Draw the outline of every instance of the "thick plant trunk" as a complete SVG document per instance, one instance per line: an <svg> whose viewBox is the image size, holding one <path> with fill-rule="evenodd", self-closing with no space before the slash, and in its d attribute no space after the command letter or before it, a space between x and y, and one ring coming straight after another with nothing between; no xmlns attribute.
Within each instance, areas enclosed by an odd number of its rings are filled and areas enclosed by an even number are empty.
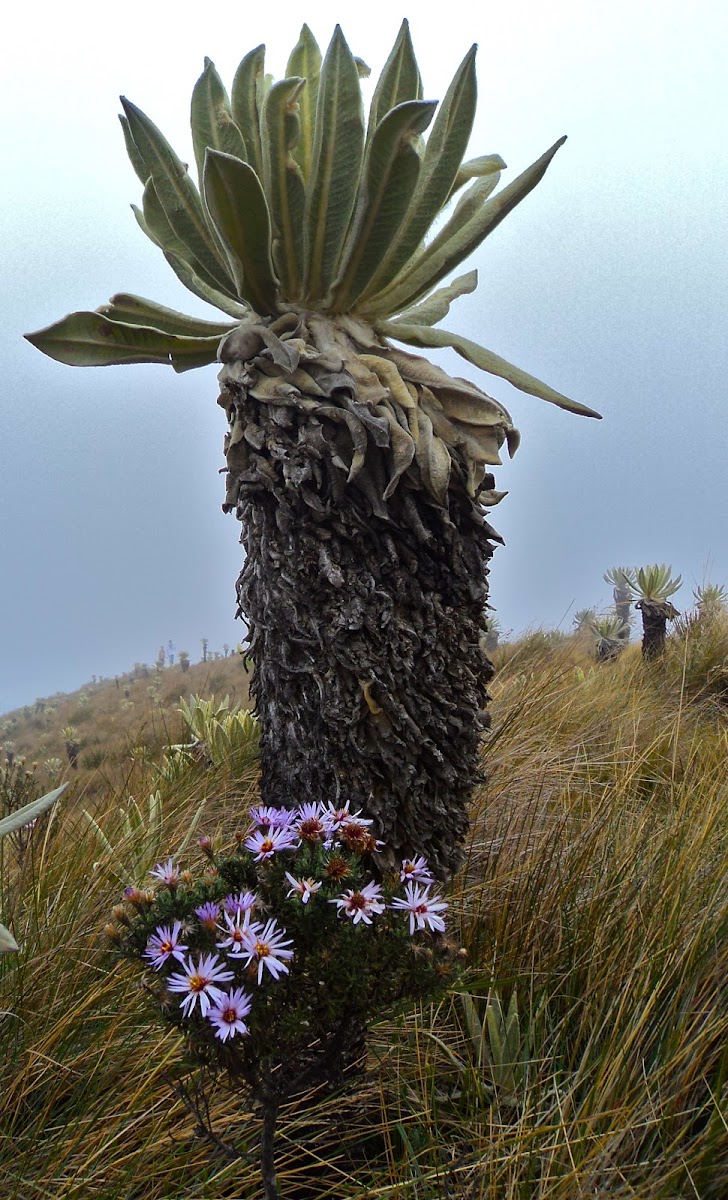
<svg viewBox="0 0 728 1200"><path fill-rule="evenodd" d="M642 600L637 603L636 607L641 610L643 630L642 649L643 659L652 660L663 656L665 648L667 620L674 611L673 606L662 602Z"/></svg>
<svg viewBox="0 0 728 1200"><path fill-rule="evenodd" d="M615 612L616 616L623 622L623 629L620 635L620 639L624 642L628 642L630 637L630 627L631 597L629 592L616 587L613 593Z"/></svg>
<svg viewBox="0 0 728 1200"><path fill-rule="evenodd" d="M247 618L254 671L252 690L261 724L261 802L289 806L315 801L346 804L376 819L376 833L396 859L421 852L443 877L460 866L472 787L478 778L478 752L492 667L481 647L487 595L487 564L497 538L459 475L454 473L443 505L437 503L410 474L403 475L385 505L381 498L392 470L390 449L369 439L356 485L346 481L353 449L347 424L302 410L300 405L254 398L247 368L239 361L222 370L222 403L234 429L227 446L229 471L226 505L242 521L245 562L237 584L239 613Z"/></svg>
<svg viewBox="0 0 728 1200"><path fill-rule="evenodd" d="M597 660L600 662L607 662L614 661L619 655L624 648L624 642L622 639L606 638L601 638L597 646Z"/></svg>

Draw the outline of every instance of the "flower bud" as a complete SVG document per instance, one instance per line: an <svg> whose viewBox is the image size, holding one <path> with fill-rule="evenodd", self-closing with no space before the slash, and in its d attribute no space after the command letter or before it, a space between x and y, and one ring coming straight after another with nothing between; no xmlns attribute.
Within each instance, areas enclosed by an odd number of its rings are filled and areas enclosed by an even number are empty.
<svg viewBox="0 0 728 1200"><path fill-rule="evenodd" d="M135 887L127 887L124 892L124 898L130 903L140 912L147 904L146 893Z"/></svg>

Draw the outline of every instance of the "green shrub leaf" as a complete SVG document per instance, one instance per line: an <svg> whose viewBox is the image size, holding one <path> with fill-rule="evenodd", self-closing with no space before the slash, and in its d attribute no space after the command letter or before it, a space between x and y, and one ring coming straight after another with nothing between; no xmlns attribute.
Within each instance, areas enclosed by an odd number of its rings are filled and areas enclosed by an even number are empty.
<svg viewBox="0 0 728 1200"><path fill-rule="evenodd" d="M365 294L369 295L388 286L407 264L418 249L425 235L446 202L451 191L471 134L477 99L475 68L476 47L473 46L461 63L441 104L425 149L422 166L415 195L395 243L373 278Z"/></svg>
<svg viewBox="0 0 728 1200"><path fill-rule="evenodd" d="M452 302L461 296L476 291L479 276L475 269L458 277L450 284L435 291L420 304L406 311L389 323L391 325L419 325L434 326L448 315Z"/></svg>
<svg viewBox="0 0 728 1200"><path fill-rule="evenodd" d="M132 294L119 293L114 295L107 304L99 307L97 312L115 322L152 327L167 333L196 337L220 337L235 327L233 322L213 322L191 317L185 314Z"/></svg>
<svg viewBox="0 0 728 1200"><path fill-rule="evenodd" d="M0 822L0 839L28 825L46 812L60 797L69 784L65 783L59 787L4 817Z"/></svg>

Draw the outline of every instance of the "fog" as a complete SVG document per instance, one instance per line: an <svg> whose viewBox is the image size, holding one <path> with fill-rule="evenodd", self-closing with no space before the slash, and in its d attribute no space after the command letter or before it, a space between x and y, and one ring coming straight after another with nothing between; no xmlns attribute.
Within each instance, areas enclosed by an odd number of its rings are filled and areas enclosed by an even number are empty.
<svg viewBox="0 0 728 1200"><path fill-rule="evenodd" d="M607 604L611 594L601 575L611 566L667 561L686 580L676 605L688 608L695 584L728 582L725 396L727 283L725 5L712 3L513 3L504 12L460 2L401 12L377 0L341 18L348 44L378 73L407 14L428 98L440 98L469 44L478 41L479 112L469 154L499 152L508 164L506 183L564 133L569 136L543 180L474 255L481 286L455 305L446 323L603 414L602 422L571 416L468 367L452 353L434 356L456 374L468 373L509 408L524 437L518 455L497 470L497 485L510 491L492 517L506 542L493 559L490 596L505 630L571 625L574 608ZM304 18L324 48L343 10L335 4L211 7L165 2L112 9L85 2L62 6L40 3L5 18L8 46L1 87L2 219L2 402L0 546L3 566L0 712L150 659L168 639L198 659L203 635L215 650L245 634L235 616L234 582L241 563L238 523L221 513L224 420L213 366L179 376L161 365L76 370L46 359L21 338L72 310L95 308L118 290L134 292L191 313L213 315L179 284L159 253L139 232L128 204L141 200L116 117L121 92L149 113L184 159L190 159L189 96L208 54L228 84L242 55L263 40L273 73L280 76Z"/></svg>

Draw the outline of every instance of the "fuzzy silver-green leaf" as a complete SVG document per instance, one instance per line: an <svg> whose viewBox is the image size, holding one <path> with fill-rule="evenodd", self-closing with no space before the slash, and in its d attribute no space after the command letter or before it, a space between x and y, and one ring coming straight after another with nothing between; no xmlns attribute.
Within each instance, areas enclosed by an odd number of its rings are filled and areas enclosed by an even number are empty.
<svg viewBox="0 0 728 1200"><path fill-rule="evenodd" d="M421 161L414 143L431 121L436 106L434 102L408 101L400 104L386 115L379 125L369 147L358 204L343 255L342 275L334 289L333 305L344 312L363 291L380 264L390 253L392 243L406 215L419 178Z"/></svg>
<svg viewBox="0 0 728 1200"><path fill-rule="evenodd" d="M323 62L320 76L311 173L308 187L305 222L305 299L315 305L324 297L335 276L343 244L357 197L364 144L364 123L360 85L356 64L338 24Z"/></svg>
<svg viewBox="0 0 728 1200"><path fill-rule="evenodd" d="M468 257L511 211L538 184L557 151L566 139L562 137L543 155L512 182L494 196L482 203L473 216L453 232L458 214L458 208L453 217L453 226L449 223L427 248L417 257L380 299L385 299L393 311L398 311L416 302ZM477 181L473 188L483 192L491 182L487 179Z"/></svg>
<svg viewBox="0 0 728 1200"><path fill-rule="evenodd" d="M581 415L601 419L601 414L552 389L546 384L497 355L465 337L440 329L389 322L380 322L377 327L380 333L410 345L427 348L451 348L468 361L482 370L505 379L520 390L540 398L565 410Z"/></svg>
<svg viewBox="0 0 728 1200"><path fill-rule="evenodd" d="M207 206L219 237L225 246L238 294L246 299L259 314L274 313L276 309L277 287L270 255L271 226L267 204L260 180L251 166L233 157L208 148L204 170L204 191Z"/></svg>
<svg viewBox="0 0 728 1200"><path fill-rule="evenodd" d="M300 137L292 152L305 180L310 178L318 89L322 58L319 46L308 25L304 24L301 30L299 40L289 58L286 70L286 78L298 77L305 80L306 84L299 98Z"/></svg>
<svg viewBox="0 0 728 1200"><path fill-rule="evenodd" d="M113 321L97 312L75 312L46 328L32 334L25 335L27 340L50 357L68 365L79 366L116 365L126 363L155 363L171 365L179 372L215 362L220 338L216 336L204 338L184 337L150 327Z"/></svg>
<svg viewBox="0 0 728 1200"><path fill-rule="evenodd" d="M306 190L302 172L293 155L300 136L299 98L305 87L305 79L291 78L273 84L266 100L264 118L264 176L266 193L269 201L276 243L274 247L276 265L284 292L290 300L296 301L301 294L304 249L303 236Z"/></svg>
<svg viewBox="0 0 728 1200"><path fill-rule="evenodd" d="M191 104L191 128L193 145L199 180L202 180L206 148L210 147L242 159L246 159L246 147L242 135L233 118L228 94L213 63L209 58L205 58L204 69L193 90Z"/></svg>

